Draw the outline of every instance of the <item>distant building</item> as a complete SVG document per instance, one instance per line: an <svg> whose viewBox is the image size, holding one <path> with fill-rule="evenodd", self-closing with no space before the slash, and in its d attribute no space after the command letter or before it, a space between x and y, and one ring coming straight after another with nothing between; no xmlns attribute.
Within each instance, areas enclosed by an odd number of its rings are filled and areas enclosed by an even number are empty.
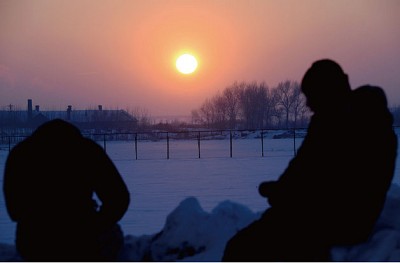
<svg viewBox="0 0 400 263"><path fill-rule="evenodd" d="M32 106L32 100L29 98L27 110L11 110L11 106L9 110L0 110L0 127L2 130L13 129L34 129L40 125L50 120L59 118L69 122L77 126L83 131L93 131L100 132L115 131L119 132L126 131L132 131L136 129L139 121L133 116L124 110L104 110L101 104L98 109L78 110L74 110L70 104L65 111L40 111L39 105L36 105L34 110Z"/></svg>

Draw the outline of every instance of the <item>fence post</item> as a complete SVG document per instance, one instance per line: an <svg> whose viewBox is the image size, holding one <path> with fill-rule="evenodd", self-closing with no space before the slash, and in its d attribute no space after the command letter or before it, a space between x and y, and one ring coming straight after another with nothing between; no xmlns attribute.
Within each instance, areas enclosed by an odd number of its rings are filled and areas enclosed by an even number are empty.
<svg viewBox="0 0 400 263"><path fill-rule="evenodd" d="M137 140L137 133L135 133L135 157L136 161L138 159L138 155Z"/></svg>
<svg viewBox="0 0 400 263"><path fill-rule="evenodd" d="M169 134L167 131L167 159L169 159Z"/></svg>
<svg viewBox="0 0 400 263"><path fill-rule="evenodd" d="M233 154L232 153L232 130L230 130L230 155L231 159Z"/></svg>
<svg viewBox="0 0 400 263"><path fill-rule="evenodd" d="M200 130L198 133L198 139L197 137L198 141L198 157L200 160L201 156L201 152L200 148L201 150L200 145Z"/></svg>
<svg viewBox="0 0 400 263"><path fill-rule="evenodd" d="M106 134L103 134L103 146L105 153L106 151Z"/></svg>
<svg viewBox="0 0 400 263"><path fill-rule="evenodd" d="M262 157L264 157L264 140L263 139L264 135L264 131L262 129L261 131L261 143L262 153Z"/></svg>

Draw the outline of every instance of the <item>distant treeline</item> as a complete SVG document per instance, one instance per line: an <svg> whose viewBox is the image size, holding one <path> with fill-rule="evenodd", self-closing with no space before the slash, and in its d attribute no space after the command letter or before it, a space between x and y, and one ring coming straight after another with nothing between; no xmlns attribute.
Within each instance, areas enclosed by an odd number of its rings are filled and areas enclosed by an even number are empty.
<svg viewBox="0 0 400 263"><path fill-rule="evenodd" d="M204 127L220 129L257 129L280 128L302 128L307 127L311 113L306 104L306 100L301 91L300 84L295 81L287 80L279 83L276 87L269 88L267 84L254 82L250 83L242 82L235 82L210 99L206 99L200 107L192 111L192 122ZM400 126L400 106L396 106L390 108L394 118L394 126Z"/></svg>
<svg viewBox="0 0 400 263"><path fill-rule="evenodd" d="M298 82L288 80L281 82L275 87L270 88L264 82L260 83L254 82L250 83L242 82L235 82L210 99L206 99L203 104L199 108L192 111L192 121L197 124L208 128L229 129L247 129L280 128L306 127L309 120L310 112L306 105L306 100L302 93Z"/></svg>

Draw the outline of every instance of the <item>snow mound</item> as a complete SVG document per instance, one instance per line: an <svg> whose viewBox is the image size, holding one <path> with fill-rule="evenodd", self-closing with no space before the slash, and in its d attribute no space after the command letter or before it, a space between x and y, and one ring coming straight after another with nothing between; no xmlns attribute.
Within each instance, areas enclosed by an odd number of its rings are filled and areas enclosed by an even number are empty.
<svg viewBox="0 0 400 263"><path fill-rule="evenodd" d="M243 228L259 217L262 213L254 213L244 206L228 201L221 202L210 214L203 210L195 197L184 199L180 204L167 218L166 223L162 231L156 235L139 238L128 236L126 242L125 252L130 251L121 259L131 261L129 260L181 261L220 261L227 241L239 230ZM388 194L384 209L369 240L365 243L347 247L336 247L332 249L332 261L339 261L400 261L400 187L393 184Z"/></svg>
<svg viewBox="0 0 400 263"><path fill-rule="evenodd" d="M259 217L259 214L254 213L244 206L229 201L225 201L221 203L210 213L205 212L201 207L197 199L193 197L189 197L181 202L177 208L168 216L164 227L161 232L150 237L137 238L130 236L127 237L122 259L127 261L136 260L142 261L146 260L161 261L217 261L221 259L226 242L240 229L246 226ZM148 247L143 249L146 244ZM136 250L141 251L138 254Z"/></svg>

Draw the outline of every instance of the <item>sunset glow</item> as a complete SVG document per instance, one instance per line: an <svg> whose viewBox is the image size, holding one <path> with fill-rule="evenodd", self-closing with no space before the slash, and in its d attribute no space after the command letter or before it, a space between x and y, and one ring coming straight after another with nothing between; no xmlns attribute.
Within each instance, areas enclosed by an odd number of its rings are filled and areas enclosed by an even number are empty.
<svg viewBox="0 0 400 263"><path fill-rule="evenodd" d="M400 62L400 36L398 26L400 7L399 0L366 1L362 0L345 1L313 0L296 1L264 0L193 0L155 1L141 0L129 1L95 0L76 1L64 0L51 1L45 0L25 1L1 0L0 8L0 107L7 110L11 104L18 108L26 108L26 99L31 99L42 109L63 109L70 105L77 109L83 109L101 104L110 108L145 108L153 115L190 115L192 110L236 81L263 82L272 87L285 80L300 81L305 71L316 59L329 58L336 60L348 74L353 88L368 83L381 86L387 93L390 105L400 104L399 74ZM197 61L197 68L192 61L181 70L177 70L177 58L183 54L192 54Z"/></svg>
<svg viewBox="0 0 400 263"><path fill-rule="evenodd" d="M196 59L193 55L189 54L184 54L180 56L179 56L177 60L176 61L176 67L178 71L184 74L189 74L193 73L196 69L198 65L198 63Z"/></svg>

